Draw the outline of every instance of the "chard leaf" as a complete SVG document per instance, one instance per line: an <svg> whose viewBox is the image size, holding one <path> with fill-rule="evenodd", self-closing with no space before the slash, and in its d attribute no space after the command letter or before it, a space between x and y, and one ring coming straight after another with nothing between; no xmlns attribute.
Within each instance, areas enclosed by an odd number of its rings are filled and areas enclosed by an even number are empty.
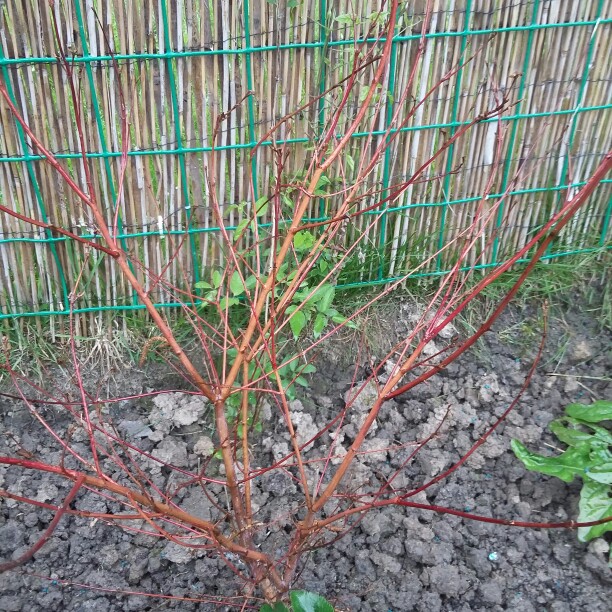
<svg viewBox="0 0 612 612"><path fill-rule="evenodd" d="M585 455L585 449L578 447L569 449L560 455L553 457L546 457L530 451L521 443L516 440L512 440L511 445L515 454L524 464L527 469L549 475L558 477L566 482L571 482L576 475L583 475L585 468L589 465L588 448Z"/></svg>
<svg viewBox="0 0 612 612"><path fill-rule="evenodd" d="M292 591L290 594L291 601L294 612L334 612L333 608L326 599L317 594L305 591Z"/></svg>
<svg viewBox="0 0 612 612"><path fill-rule="evenodd" d="M600 520L605 518L612 517L612 500L608 494L610 487L607 485L585 480L581 492L579 505L580 511L578 518L579 522L588 522ZM601 536L607 532L612 530L612 521L591 527L580 527L578 530L578 537L580 541L585 542Z"/></svg>
<svg viewBox="0 0 612 612"><path fill-rule="evenodd" d="M571 404L567 406L565 411L568 416L590 423L599 423L606 420L612 420L612 401L600 400L590 405L576 404Z"/></svg>

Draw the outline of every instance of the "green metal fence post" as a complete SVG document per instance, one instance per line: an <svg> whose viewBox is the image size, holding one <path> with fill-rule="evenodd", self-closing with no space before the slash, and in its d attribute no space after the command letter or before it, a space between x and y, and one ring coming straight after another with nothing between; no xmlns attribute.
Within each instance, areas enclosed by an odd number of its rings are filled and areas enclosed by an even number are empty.
<svg viewBox="0 0 612 612"><path fill-rule="evenodd" d="M457 72L451 117L450 139L453 137L457 129L454 125L457 121L459 101L461 94L461 86L463 71L463 66ZM469 28L472 5L472 0L467 0L466 4L463 31L459 33L461 38L459 61L463 61L467 44L468 34L471 34ZM443 185L443 198L449 198L449 192L455 145L451 144L448 149L444 180ZM444 247L444 240L446 217L448 205L448 201L441 209L438 245L438 252ZM436 258L436 272L441 271L442 261L442 255L440 251Z"/></svg>
<svg viewBox="0 0 612 612"><path fill-rule="evenodd" d="M49 223L44 201L32 162L32 157L28 153L28 146L24 131L20 123L15 118L15 124L19 141L24 153L20 161L26 164L27 174L35 194L36 201L41 214L43 222ZM57 267L59 277L64 308L69 304L69 294L64 269L53 240L53 235L49 229L45 229L46 241L50 241L50 247L53 259ZM7 65L3 63L2 68L3 78L8 95L15 106L19 107L14 94ZM5 58L2 46L0 44L0 60ZM6 240L0 240L0 244L8 241ZM42 159L39 155L36 159ZM53 304L53 296L50 297Z"/></svg>
<svg viewBox="0 0 612 612"><path fill-rule="evenodd" d="M322 43L320 57L318 76L319 84L319 99L317 113L317 132L316 137L318 141L322 136L325 124L325 100L322 94L326 88L326 80L327 76L326 63L326 57L329 46L329 28L327 22L327 0L319 0L319 39L318 43ZM319 217L322 218L325 216L325 203L323 199L319 197L318 201Z"/></svg>
<svg viewBox="0 0 612 612"><path fill-rule="evenodd" d="M108 154L109 151L106 142L106 136L95 84L91 61L85 62L85 68L91 94L92 103L97 129L103 156L104 169L106 180L110 190L112 200L119 206L119 201L114 182ZM81 0L74 0L75 11L77 18L79 33L83 50L83 58L90 58L88 40L85 28L81 6ZM117 217L118 232L123 235L123 225L120 213ZM124 251L127 251L127 244L125 239L120 239L121 246ZM138 302L138 298L136 292L132 290L132 300L134 304ZM133 265L129 262L130 269L135 272ZM129 139L129 133L122 136ZM78 105L78 99L73 102Z"/></svg>
<svg viewBox="0 0 612 612"><path fill-rule="evenodd" d="M596 14L596 18L589 42L580 87L577 96L577 100L575 110L579 109L582 105L585 92L591 67L592 57L596 47L595 42L597 31L601 24L601 14L606 0L599 0ZM571 153L573 146L577 126L578 112L573 112L566 148L566 154L561 173L561 181L565 181L568 174ZM552 252L552 247L554 243L551 243L546 252L547 255ZM561 200L563 193L559 192L558 204Z"/></svg>
<svg viewBox="0 0 612 612"><path fill-rule="evenodd" d="M516 106L516 114L520 114L523 103L524 93L526 85L527 76L532 53L533 41L535 30L532 29L528 31L527 46L525 52ZM508 154L504 167L500 192L504 193L507 188L510 169L512 162L512 154L514 150L516 136L520 119L515 119L512 124L507 150ZM498 258L499 246L499 238L498 231L502 223L504 211L504 204L502 200L499 206L496 218L495 227L495 235L492 252L492 263L496 263ZM539 0L534 0L531 21L532 25L537 22L537 16L540 4Z"/></svg>
<svg viewBox="0 0 612 612"><path fill-rule="evenodd" d="M251 147L256 144L254 127L255 123L254 114L254 104L252 93L248 98L247 104L248 110L248 127L249 139ZM250 25L249 4L249 0L243 0L243 14L245 33L245 43L247 48L251 49ZM257 170L256 157L252 155L251 162L251 172L254 202L258 201L258 191ZM253 92L252 54L252 52L246 53L246 70L247 86L249 91Z"/></svg>
<svg viewBox="0 0 612 612"><path fill-rule="evenodd" d="M192 214L185 162L185 158L186 150L183 146L183 140L182 138L175 75L171 57L167 57L166 62L174 117L175 137L177 142L176 153L179 160L179 164L183 196L185 204L185 212L193 269L194 282L197 282L200 278L196 244L192 229ZM164 45L166 51L171 48L170 35L170 29L168 17L167 0L160 0L161 13L162 13Z"/></svg>
<svg viewBox="0 0 612 612"><path fill-rule="evenodd" d="M396 73L397 44L395 40L395 34L397 26L397 17L394 26L393 40L391 47L388 83L388 93L385 108L386 106L385 127L388 129L391 124L394 108L395 81ZM386 245L386 234L388 215L389 203L385 202L384 209L381 216L380 223L379 249L380 253L380 263L378 273L378 281L384 277L385 260L384 256ZM391 157L391 148L389 145L390 135L386 135L385 139L387 143L383 161L383 192L382 199L388 198L389 188Z"/></svg>

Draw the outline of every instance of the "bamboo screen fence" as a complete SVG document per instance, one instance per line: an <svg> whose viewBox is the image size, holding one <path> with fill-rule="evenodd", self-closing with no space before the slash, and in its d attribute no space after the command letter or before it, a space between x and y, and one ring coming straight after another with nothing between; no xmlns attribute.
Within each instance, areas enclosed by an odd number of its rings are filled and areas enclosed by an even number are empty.
<svg viewBox="0 0 612 612"><path fill-rule="evenodd" d="M100 198L111 207L116 195L120 150L118 88L125 90L131 123L129 159L119 229L124 247L139 255L146 266L162 271L167 253L183 238L186 246L163 274L175 284L193 283L222 262L214 223L207 207L205 173L211 153L211 135L215 119L250 91L255 92L228 117L216 141L217 182L228 228L238 225L242 212L232 204L252 201L270 188L272 152L268 142L250 162L250 149L277 119L315 96L347 74L354 42L362 37L379 4L373 0L56 0L54 9L42 0L0 1L0 72L14 101L41 139L75 177L82 178L71 103L57 59L50 17L55 10L63 44L79 67L82 103L87 115L86 140ZM467 52L483 44L485 48L421 107L370 179L382 189L408 176L438 143L471 118L495 79L502 87L513 82L509 95L517 103L503 119L508 128L508 149L496 188L498 194L510 188L511 197L500 215L501 232L485 265L495 265L524 241L568 192L580 186L609 147L612 133L611 110L612 3L604 0L435 0L425 54L413 92L416 100ZM82 269L81 294L74 307L86 326L104 314L140 308L136 298L115 274L112 261L49 232L4 215L0 219L0 318L68 314L70 290ZM494 121L479 125L444 156L431 171L440 178L414 186L380 216L368 239L374 254L346 283L376 284L401 275L414 260L434 251L466 223L484 185L496 127ZM3 102L0 106L0 199L5 206L91 237L89 218L39 157ZM606 180L548 257L609 247L612 181ZM379 120L381 134L393 108L393 91L405 84L420 36L425 0L403 2L393 41L387 101ZM292 146L288 171L300 171L308 154L308 144L320 133L330 101L324 98L294 120L291 132L277 134ZM507 178L523 163L530 165L523 184L513 187ZM423 274L442 274L449 263L439 256ZM364 133L353 137L348 155L359 155ZM312 215L325 215L325 202Z"/></svg>

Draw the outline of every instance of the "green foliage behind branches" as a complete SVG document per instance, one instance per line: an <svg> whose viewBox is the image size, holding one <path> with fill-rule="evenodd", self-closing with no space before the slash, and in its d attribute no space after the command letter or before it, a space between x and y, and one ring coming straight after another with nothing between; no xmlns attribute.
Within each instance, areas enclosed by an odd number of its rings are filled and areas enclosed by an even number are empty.
<svg viewBox="0 0 612 612"><path fill-rule="evenodd" d="M249 363L248 381L265 381L269 384L274 383L273 371L278 371L281 389L289 400L294 399L297 387L308 387L308 381L305 375L315 373L316 367L298 351L299 341L309 334L316 341L331 324L355 327L335 307L338 254L332 247L318 247L316 234L306 229L295 233L292 240L291 255L275 270L266 269L259 271L255 269L252 245L239 252L237 259L248 264L233 270L215 269L210 272L209 280L196 283L195 287L203 301L198 307L199 313L209 324L227 326L236 335L247 325L251 315L251 306L256 290L268 282L270 273L275 275L274 290L270 297L276 316L280 308L286 323L279 329L271 329L268 336L275 342L277 363L272 365L268 352L263 351L259 357ZM264 196L254 204L254 214L248 215L245 202L240 207L239 213L245 217L234 230L235 243L257 241L260 267L264 267L281 246L273 240L273 228L268 225L258 225L258 219L267 213L269 202ZM283 303L280 299L296 281L301 265L308 257L313 264L298 282L290 303ZM230 420L235 420L241 406L241 393L236 393L228 398L226 409ZM261 394L249 391L249 407L260 406ZM231 347L225 355L232 364L238 352ZM270 313L269 307L261 316L260 324L264 326Z"/></svg>

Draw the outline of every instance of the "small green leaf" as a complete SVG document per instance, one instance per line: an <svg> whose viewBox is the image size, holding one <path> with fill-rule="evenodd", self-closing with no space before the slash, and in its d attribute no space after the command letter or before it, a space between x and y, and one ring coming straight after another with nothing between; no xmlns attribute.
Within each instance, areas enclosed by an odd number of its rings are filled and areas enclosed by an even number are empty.
<svg viewBox="0 0 612 612"><path fill-rule="evenodd" d="M212 279L214 288L219 288L221 284L222 280L222 275L220 271L218 270L214 270L212 274Z"/></svg>
<svg viewBox="0 0 612 612"><path fill-rule="evenodd" d="M245 280L245 287L250 291L251 291L256 287L258 280L256 276L254 275L249 275Z"/></svg>
<svg viewBox="0 0 612 612"><path fill-rule="evenodd" d="M247 227L251 222L250 218L247 217L241 221L236 227L234 231L234 237L237 238L241 237L244 233Z"/></svg>
<svg viewBox="0 0 612 612"><path fill-rule="evenodd" d="M382 22L387 19L389 15L389 11L377 11L370 13L365 19L370 20L375 24L379 22Z"/></svg>
<svg viewBox="0 0 612 612"><path fill-rule="evenodd" d="M306 364L303 368L300 369L301 373L304 374L308 374L313 373L317 371L317 369L314 365L310 364Z"/></svg>
<svg viewBox="0 0 612 612"><path fill-rule="evenodd" d="M568 405L565 411L568 416L578 419L588 423L598 423L607 420L612 420L612 401L601 400L595 402L591 405L573 404Z"/></svg>
<svg viewBox="0 0 612 612"><path fill-rule="evenodd" d="M338 325L343 325L347 328L357 330L358 328L357 324L353 320L349 320L345 317L339 314L332 316L332 322Z"/></svg>
<svg viewBox="0 0 612 612"><path fill-rule="evenodd" d="M335 19L338 23L343 24L352 24L355 22L355 18L353 15L349 14L339 14Z"/></svg>
<svg viewBox="0 0 612 612"><path fill-rule="evenodd" d="M286 279L286 277L288 269L288 265L286 262L281 265L277 271L276 277L276 281L279 282L284 282Z"/></svg>
<svg viewBox="0 0 612 612"><path fill-rule="evenodd" d="M327 325L328 321L328 317L322 313L318 313L315 319L313 326L313 334L316 339L320 336Z"/></svg>
<svg viewBox="0 0 612 612"><path fill-rule="evenodd" d="M245 287L241 277L238 271L234 271L230 280L230 290L233 296L238 296L244 293Z"/></svg>
<svg viewBox="0 0 612 612"><path fill-rule="evenodd" d="M311 310L314 306L313 301L316 300L316 292L311 296L311 290L308 286L306 288L296 293L292 301L296 304L302 304L303 308L307 308Z"/></svg>
<svg viewBox="0 0 612 612"><path fill-rule="evenodd" d="M300 252L309 250L313 247L315 242L315 238L313 234L308 231L304 230L296 233L294 239L293 244L296 251Z"/></svg>
<svg viewBox="0 0 612 612"><path fill-rule="evenodd" d="M355 167L355 163L353 158L351 155L347 154L345 158L346 160L347 166L351 173L352 172L353 172Z"/></svg>
<svg viewBox="0 0 612 612"><path fill-rule="evenodd" d="M358 328L356 323L339 314L332 317L332 321L338 325L342 325L344 324L347 328L356 330Z"/></svg>
<svg viewBox="0 0 612 612"><path fill-rule="evenodd" d="M199 281L193 286L198 289L212 289L212 285L209 283L205 281Z"/></svg>
<svg viewBox="0 0 612 612"><path fill-rule="evenodd" d="M294 612L334 612L334 610L330 603L324 598L317 594L305 591L290 591L290 597L292 606Z"/></svg>
<svg viewBox="0 0 612 612"><path fill-rule="evenodd" d="M255 213L257 217L266 215L268 208L269 202L269 198L265 196L261 196L255 203Z"/></svg>
<svg viewBox="0 0 612 612"><path fill-rule="evenodd" d="M302 331L306 324L306 317L302 311L299 311L294 313L289 321L291 329L293 333L295 339L297 339Z"/></svg>
<svg viewBox="0 0 612 612"><path fill-rule="evenodd" d="M294 382L299 385L306 388L309 387L309 383L307 379L306 379L302 376L297 376Z"/></svg>
<svg viewBox="0 0 612 612"><path fill-rule="evenodd" d="M316 294L317 298L317 310L321 313L326 314L332 305L335 294L335 288L330 284L325 284L320 287Z"/></svg>
<svg viewBox="0 0 612 612"><path fill-rule="evenodd" d="M228 297L226 296L221 299L219 303L219 306L221 310L225 310L225 309L233 306L239 304L239 300L236 298L232 297Z"/></svg>

